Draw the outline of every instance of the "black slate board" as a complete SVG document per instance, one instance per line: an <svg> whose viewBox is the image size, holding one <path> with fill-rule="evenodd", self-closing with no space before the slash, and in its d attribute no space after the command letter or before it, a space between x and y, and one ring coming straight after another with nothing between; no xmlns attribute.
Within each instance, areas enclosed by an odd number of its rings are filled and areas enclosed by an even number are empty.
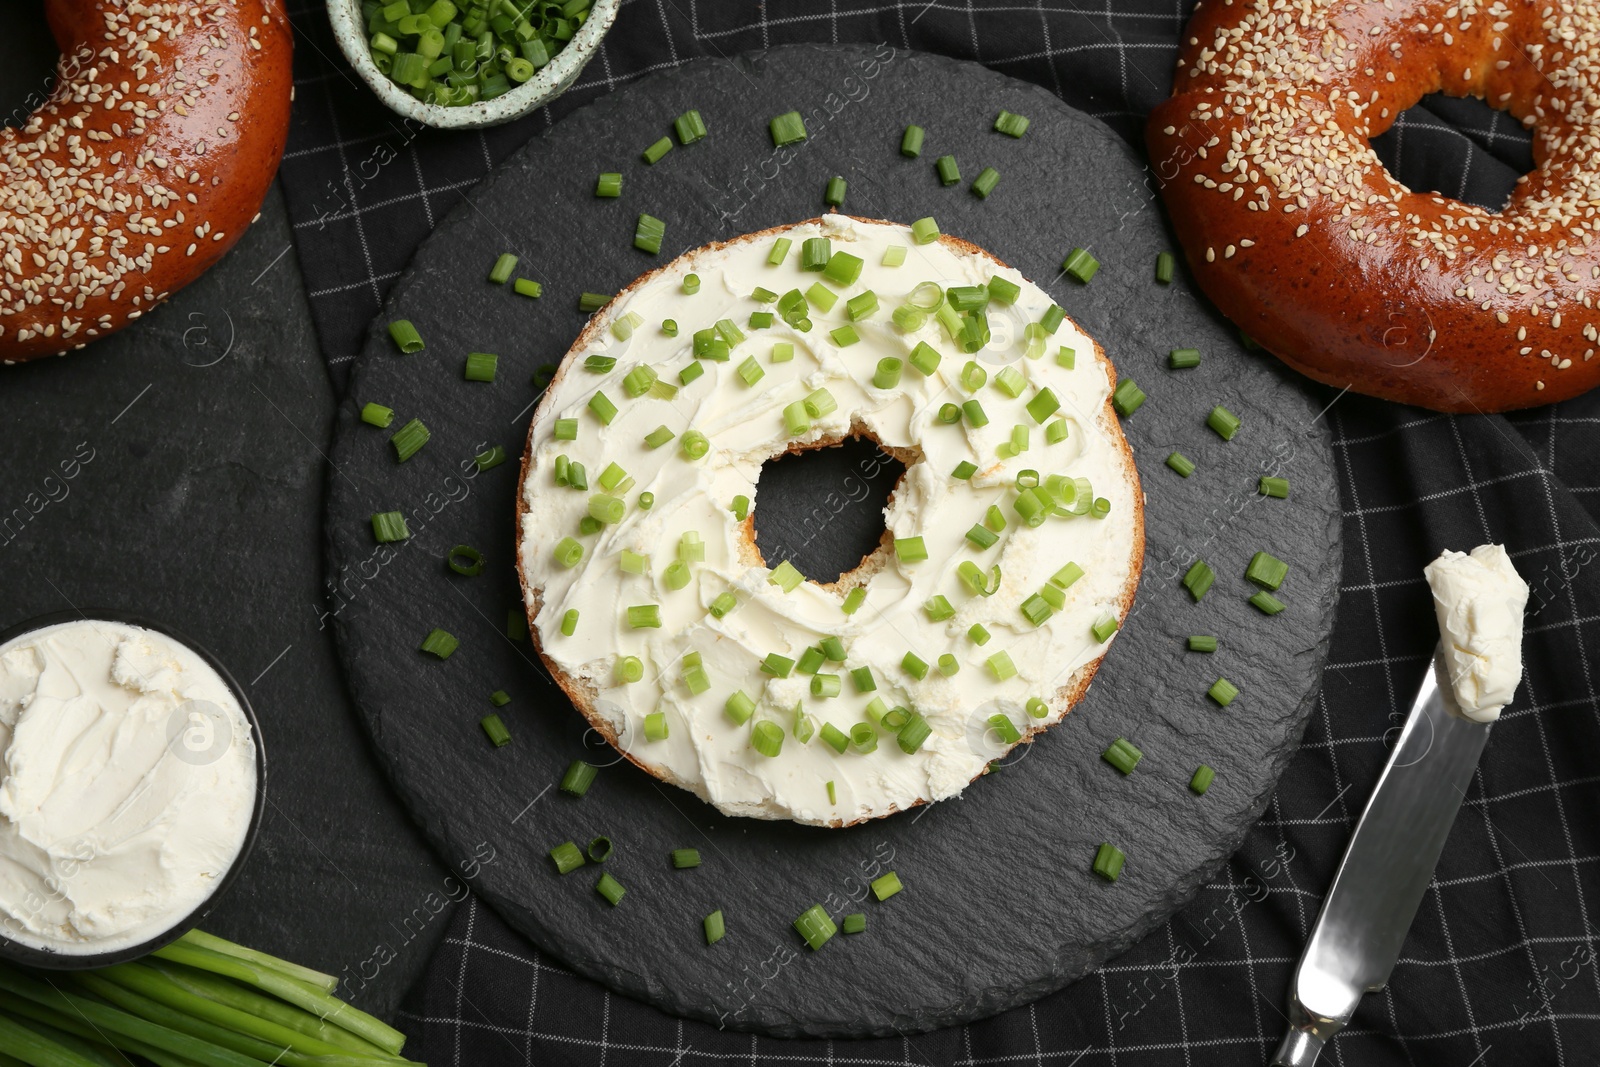
<svg viewBox="0 0 1600 1067"><path fill-rule="evenodd" d="M1308 393L1271 359L1243 352L1236 335L1182 278L1163 288L1152 277L1157 251L1172 247L1143 164L1110 130L1045 93L972 64L903 51L801 46L653 75L576 113L515 155L436 228L375 322L336 433L328 513L329 568L347 597L336 613L341 654L381 758L431 841L448 856L488 839L505 859L483 872L477 888L517 929L579 971L671 1012L778 1035L855 1036L907 1033L974 1019L1033 999L1079 977L1168 918L1241 841L1298 741L1312 704L1332 622L1340 566L1338 499L1326 430ZM667 220L667 253L819 213L826 178L847 177L851 213L908 220L929 214L1039 280L1151 397L1126 423L1147 493L1148 549L1138 603L1084 703L1059 727L951 801L842 832L731 818L619 761L551 684L530 645L503 635L506 608L519 605L513 570L514 461L475 477L468 457L496 442L518 455L535 398L534 369L559 359L584 320L574 309L580 290L613 291L659 261L630 247L641 210ZM607 867L629 890L614 910L593 891L594 866L560 879L545 854L553 845L605 833L617 843ZM1268 619L1246 604L1245 564L1259 547L1291 563L1284 614ZM807 951L789 925L811 903L869 914L869 932ZM366 400L424 419L434 436L418 456L398 465L384 433L356 420ZM637 155L690 106L701 110L712 134L646 168ZM935 180L933 158L951 151L969 180L986 164L1004 175L987 202ZM483 280L495 254L509 249L546 291L533 302ZM511 746L494 751L475 726L494 688L510 690ZM372 542L371 513L405 509L415 536L391 557ZM552 789L567 761L582 756L608 766L582 801ZM791 108L805 113L810 140L774 153L766 120ZM1077 244L1093 249L1104 265L1088 287L1059 278L1057 263ZM1196 553L1217 567L1217 586L1197 607L1177 580ZM441 557L459 541L481 548L491 566L477 578L450 575ZM1127 780L1098 758L1116 736L1133 738L1146 758ZM1100 841L1116 841L1130 858L1113 886L1088 871ZM461 380L466 352L498 351L501 377L492 387ZM865 875L893 867L908 888L888 903L863 902ZM422 354L398 356L382 327L409 317L429 343ZM1228 444L1204 427L1205 413L1222 401L1243 418L1245 428ZM461 649L443 663L415 651L432 626L461 636ZM701 943L700 917L719 906L728 915L729 938L710 950ZM899 157L900 131L911 120L930 131L921 160ZM1020 142L989 129L1000 107L1033 119ZM1255 495L1259 474L1284 473L1295 486L1287 502ZM793 512L797 532L815 501L759 498L757 512ZM1225 711L1204 696L1218 674L1237 682L1243 695ZM591 198L597 171L625 174L621 200ZM1198 370L1166 370L1168 350L1196 346L1206 358ZM671 870L668 848L698 846L706 863L692 872ZM1216 767L1217 782L1202 800L1185 788L1198 762ZM1186 634L1222 634L1223 650L1210 656L1185 652ZM1185 481L1161 464L1178 447L1201 468Z"/></svg>

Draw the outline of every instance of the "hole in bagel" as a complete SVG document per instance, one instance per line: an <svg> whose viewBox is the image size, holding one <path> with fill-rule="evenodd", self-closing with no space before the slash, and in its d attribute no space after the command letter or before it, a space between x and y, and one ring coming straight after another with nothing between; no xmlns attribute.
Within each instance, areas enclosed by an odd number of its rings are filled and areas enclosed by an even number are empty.
<svg viewBox="0 0 1600 1067"><path fill-rule="evenodd" d="M1498 213L1506 206L1519 178L1533 169L1530 134L1519 120L1476 97L1456 97L1434 92L1400 114L1390 129L1372 140L1373 148L1391 175L1415 192L1433 192Z"/></svg>
<svg viewBox="0 0 1600 1067"><path fill-rule="evenodd" d="M44 15L42 5L36 4L10 5L6 33L0 35L0 117L4 125L19 127L25 125L31 113L45 102L56 86L56 67L59 51Z"/></svg>
<svg viewBox="0 0 1600 1067"><path fill-rule="evenodd" d="M829 585L863 565L885 540L884 508L909 462L917 457L890 455L871 434L858 427L850 436L834 441L825 441L769 459L762 467L752 514L756 550L768 567L787 559L810 580Z"/></svg>

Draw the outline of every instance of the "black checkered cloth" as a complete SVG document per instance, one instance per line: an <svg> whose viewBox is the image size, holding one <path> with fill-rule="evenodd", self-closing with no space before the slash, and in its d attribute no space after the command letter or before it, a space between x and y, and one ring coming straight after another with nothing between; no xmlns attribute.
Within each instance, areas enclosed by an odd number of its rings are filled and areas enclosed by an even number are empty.
<svg viewBox="0 0 1600 1067"><path fill-rule="evenodd" d="M1323 691L1300 752L1243 848L1172 922L1080 982L1031 1006L961 1028L868 1042L773 1040L672 1018L574 975L473 901L455 916L447 941L400 1016L417 1058L444 1065L942 1064L1243 1064L1263 1062L1281 1035L1286 985L1326 886L1406 714L1436 638L1422 565L1441 550L1501 541L1531 585L1525 679L1494 732L1387 991L1369 996L1324 1059L1347 1065L1594 1064L1600 1044L1600 978L1594 922L1600 921L1600 721L1595 684L1600 665L1600 450L1600 399L1582 399L1512 417L1449 417L1320 389L1334 436L1345 521L1345 581ZM370 319L419 242L494 164L570 110L651 70L793 42L881 42L969 59L1043 86L1137 141L1144 113L1166 94L1189 1L994 0L761 4L746 0L630 0L579 83L553 106L488 132L412 134L377 103L338 56L319 3L295 12L297 105L282 174L321 342L334 380L342 382ZM1530 164L1528 138L1515 122L1469 101L1431 100L1404 115L1379 150L1406 184L1496 207Z"/></svg>

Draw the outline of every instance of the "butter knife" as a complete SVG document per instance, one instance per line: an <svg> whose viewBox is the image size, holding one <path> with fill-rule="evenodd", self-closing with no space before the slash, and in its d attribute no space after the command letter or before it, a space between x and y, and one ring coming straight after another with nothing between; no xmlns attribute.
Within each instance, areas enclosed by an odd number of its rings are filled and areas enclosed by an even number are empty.
<svg viewBox="0 0 1600 1067"><path fill-rule="evenodd" d="M1350 1020L1363 994L1385 988L1489 735L1490 725L1465 719L1456 708L1441 650L1437 649L1395 748L1361 817L1323 903L1293 977L1288 998L1289 1030L1271 1061L1272 1067L1312 1067L1325 1044Z"/></svg>

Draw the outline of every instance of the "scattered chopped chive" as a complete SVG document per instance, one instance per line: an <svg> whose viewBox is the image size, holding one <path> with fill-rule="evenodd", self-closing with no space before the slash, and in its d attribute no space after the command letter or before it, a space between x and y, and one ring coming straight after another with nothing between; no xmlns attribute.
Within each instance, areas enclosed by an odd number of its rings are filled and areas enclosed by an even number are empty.
<svg viewBox="0 0 1600 1067"><path fill-rule="evenodd" d="M807 433L811 428L811 423L802 401L795 401L785 406L783 410L783 417L786 430L790 436L797 436Z"/></svg>
<svg viewBox="0 0 1600 1067"><path fill-rule="evenodd" d="M666 425L661 425L646 435L643 442L653 450L673 440L676 436Z"/></svg>
<svg viewBox="0 0 1600 1067"><path fill-rule="evenodd" d="M662 625L659 606L652 604L631 606L626 609L626 620L631 629L651 628L658 628Z"/></svg>
<svg viewBox="0 0 1600 1067"><path fill-rule="evenodd" d="M803 650L798 660L796 669L802 674L814 675L826 661L826 656L819 647L811 646Z"/></svg>
<svg viewBox="0 0 1600 1067"><path fill-rule="evenodd" d="M859 334L852 325L845 324L830 331L830 337L838 347L847 347L858 343L860 339Z"/></svg>
<svg viewBox="0 0 1600 1067"><path fill-rule="evenodd" d="M1126 776L1131 774L1141 759L1142 752L1124 738L1118 737L1102 754L1102 758Z"/></svg>
<svg viewBox="0 0 1600 1067"><path fill-rule="evenodd" d="M635 574L646 574L649 570L649 556L629 549L623 549L620 555L620 567L623 572Z"/></svg>
<svg viewBox="0 0 1600 1067"><path fill-rule="evenodd" d="M903 722L896 731L896 743L907 755L914 755L931 734L931 726L919 712L907 711ZM905 710L897 708L888 714L893 715L897 712Z"/></svg>
<svg viewBox="0 0 1600 1067"><path fill-rule="evenodd" d="M1196 467L1194 462L1180 452L1173 452L1167 457L1165 464L1182 477L1187 478L1195 471Z"/></svg>
<svg viewBox="0 0 1600 1067"><path fill-rule="evenodd" d="M1019 606L1021 612L1035 628L1040 626L1052 616L1053 610L1047 601L1039 594L1035 593L1023 600Z"/></svg>
<svg viewBox="0 0 1600 1067"><path fill-rule="evenodd" d="M837 402L834 396L825 388L819 388L806 396L803 402L807 414L814 418L819 418L829 414L837 409Z"/></svg>
<svg viewBox="0 0 1600 1067"><path fill-rule="evenodd" d="M844 934L856 934L866 931L866 917L864 913L854 913L843 917L841 921L841 928Z"/></svg>
<svg viewBox="0 0 1600 1067"><path fill-rule="evenodd" d="M595 196L601 198L615 198L620 197L622 190L622 174L615 172L603 172L598 175L594 192Z"/></svg>
<svg viewBox="0 0 1600 1067"><path fill-rule="evenodd" d="M955 613L955 609L944 595L937 594L925 601L924 608L931 621L943 621L952 617Z"/></svg>
<svg viewBox="0 0 1600 1067"><path fill-rule="evenodd" d="M1113 406L1119 415L1128 416L1138 409L1146 400L1146 395L1131 378L1123 378L1118 384L1112 395Z"/></svg>
<svg viewBox="0 0 1600 1067"><path fill-rule="evenodd" d="M1093 255L1083 248L1074 248L1062 263L1062 271L1082 284L1089 283L1098 270L1100 265L1098 261Z"/></svg>
<svg viewBox="0 0 1600 1067"><path fill-rule="evenodd" d="M1197 603L1201 600L1215 581L1215 572L1204 560L1197 560L1187 571L1183 579L1182 583Z"/></svg>
<svg viewBox="0 0 1600 1067"><path fill-rule="evenodd" d="M1226 679L1219 677L1207 691L1208 696L1221 706L1228 706L1237 696L1240 690Z"/></svg>
<svg viewBox="0 0 1600 1067"><path fill-rule="evenodd" d="M684 456L692 460L703 458L709 452L710 444L709 439L699 431L690 429L685 431L681 438L680 448Z"/></svg>
<svg viewBox="0 0 1600 1067"><path fill-rule="evenodd" d="M881 265L889 267L898 267L904 264L907 252L906 246L900 245L891 245L886 247L880 261Z"/></svg>
<svg viewBox="0 0 1600 1067"><path fill-rule="evenodd" d="M639 494L638 499L638 507L642 510L648 511L652 508L655 501L654 492L644 491Z"/></svg>
<svg viewBox="0 0 1600 1067"><path fill-rule="evenodd" d="M696 380L704 374L704 368L699 362L695 361L686 365L679 373L680 384L686 386Z"/></svg>
<svg viewBox="0 0 1600 1067"><path fill-rule="evenodd" d="M1206 653L1214 653L1218 647L1218 640L1215 636L1203 635L1190 635L1187 640L1187 646L1190 651Z"/></svg>
<svg viewBox="0 0 1600 1067"><path fill-rule="evenodd" d="M965 312L985 307L990 299L990 290L982 285L971 285L969 286L950 286L945 293L947 302L954 310Z"/></svg>
<svg viewBox="0 0 1600 1067"><path fill-rule="evenodd" d="M564 615L560 627L560 631L563 636L573 636L579 619L579 613L578 609L569 609Z"/></svg>
<svg viewBox="0 0 1600 1067"><path fill-rule="evenodd" d="M846 300L846 313L852 322L858 322L877 313L879 306L878 298L873 291L868 290Z"/></svg>
<svg viewBox="0 0 1600 1067"><path fill-rule="evenodd" d="M1029 449L1029 430L1024 424L1015 424L1011 430L1009 442L1009 449L1010 455L1017 455Z"/></svg>
<svg viewBox="0 0 1600 1067"><path fill-rule="evenodd" d="M805 271L820 272L826 267L831 257L831 241L825 237L813 237L803 240L801 251L801 269Z"/></svg>
<svg viewBox="0 0 1600 1067"><path fill-rule="evenodd" d="M873 893L877 900L881 902L898 893L904 888L896 872L891 871L871 881L870 886Z"/></svg>
<svg viewBox="0 0 1600 1067"><path fill-rule="evenodd" d="M1030 322L1025 324L1023 332L1024 344L1024 358L1031 360L1039 359L1043 356L1046 346L1046 339L1048 335L1040 323Z"/></svg>
<svg viewBox="0 0 1600 1067"><path fill-rule="evenodd" d="M665 568L662 576L664 585L670 590L675 591L684 588L691 581L691 573L687 564L681 561L674 561Z"/></svg>
<svg viewBox="0 0 1600 1067"><path fill-rule="evenodd" d="M504 463L507 457L504 447L499 445L495 445L474 457L474 462L479 472L487 471Z"/></svg>
<svg viewBox="0 0 1600 1067"><path fill-rule="evenodd" d="M456 573L465 576L476 576L484 570L484 558L481 552L469 545L461 544L451 548L446 557L447 566Z"/></svg>
<svg viewBox="0 0 1600 1067"><path fill-rule="evenodd" d="M774 243L767 259L769 265L780 265L785 261L793 241L789 238L777 238Z"/></svg>
<svg viewBox="0 0 1600 1067"><path fill-rule="evenodd" d="M743 494L739 494L734 497L729 509L733 514L736 521L743 522L749 513L750 503L749 497Z"/></svg>
<svg viewBox="0 0 1600 1067"><path fill-rule="evenodd" d="M863 666L850 670L852 681L858 693L873 692L877 689L876 683L870 667Z"/></svg>
<svg viewBox="0 0 1600 1067"><path fill-rule="evenodd" d="M728 718L736 725L742 725L749 720L755 709L755 701L741 690L737 690L726 699L724 706L724 711Z"/></svg>
<svg viewBox="0 0 1600 1067"><path fill-rule="evenodd" d="M782 147L806 140L807 133L801 114L797 111L791 111L770 119L769 128L774 147Z"/></svg>
<svg viewBox="0 0 1600 1067"><path fill-rule="evenodd" d="M859 257L847 252L833 252L822 269L824 277L843 288L853 284L858 280L865 262Z"/></svg>
<svg viewBox="0 0 1600 1067"><path fill-rule="evenodd" d="M360 414L361 422L382 428L388 427L392 422L394 413L392 409L380 404L370 402L363 405Z"/></svg>
<svg viewBox="0 0 1600 1067"><path fill-rule="evenodd" d="M962 411L966 417L968 424L975 428L987 425L989 421L980 401L972 399L964 402L961 406Z"/></svg>
<svg viewBox="0 0 1600 1067"><path fill-rule="evenodd" d="M682 677L686 687L692 694L697 695L706 691L711 685L709 676L703 666L697 664L685 667Z"/></svg>
<svg viewBox="0 0 1600 1067"><path fill-rule="evenodd" d="M757 286L752 290L751 299L761 303L772 303L778 299L778 295L772 291L761 286Z"/></svg>
<svg viewBox="0 0 1600 1067"><path fill-rule="evenodd" d="M700 280L697 274L689 273L683 279L681 285L682 291L689 296L698 293L700 286Z"/></svg>
<svg viewBox="0 0 1600 1067"><path fill-rule="evenodd" d="M1175 259L1172 253L1163 251L1157 257L1155 272L1155 280L1160 284L1165 285L1170 284L1174 273Z"/></svg>
<svg viewBox="0 0 1600 1067"><path fill-rule="evenodd" d="M779 586L785 594L791 592L804 581L805 577L790 561L786 559L770 572L767 583Z"/></svg>
<svg viewBox="0 0 1600 1067"><path fill-rule="evenodd" d="M940 408L937 416L940 422L946 424L953 424L960 421L962 414L961 408L953 403L945 403Z"/></svg>
<svg viewBox="0 0 1600 1067"><path fill-rule="evenodd" d="M1268 590L1277 590L1281 585L1288 572L1288 564L1281 560L1263 551L1257 551L1248 564L1245 575L1246 579Z"/></svg>
<svg viewBox="0 0 1600 1067"><path fill-rule="evenodd" d="M1258 491L1262 495L1275 498L1287 498L1289 491L1289 482L1287 478L1273 477L1260 477Z"/></svg>
<svg viewBox="0 0 1600 1067"><path fill-rule="evenodd" d="M591 354L584 359L584 370L598 374L605 374L614 369L616 362L616 357L598 354Z"/></svg>
<svg viewBox="0 0 1600 1067"><path fill-rule="evenodd" d="M508 281L518 262L518 257L510 253L501 253L497 258L488 275L488 280L495 284L503 284Z"/></svg>
<svg viewBox="0 0 1600 1067"><path fill-rule="evenodd" d="M1021 138L1029 127L1030 121L1027 117L1002 110L996 119L993 129L1014 138Z"/></svg>
<svg viewBox="0 0 1600 1067"><path fill-rule="evenodd" d="M1026 405L1026 409L1036 424L1043 424L1060 409L1060 401L1050 388L1046 387L1040 389ZM1061 424L1063 431L1061 435L1064 439L1066 423L1062 419ZM1046 438L1050 441L1050 435L1047 429Z"/></svg>
<svg viewBox="0 0 1600 1067"><path fill-rule="evenodd" d="M1000 178L999 172L994 167L985 167L974 180L971 185L971 192L981 199L987 199L997 185Z"/></svg>
<svg viewBox="0 0 1600 1067"><path fill-rule="evenodd" d="M675 869L692 869L701 865L701 857L699 851L693 848L672 849L669 855L672 864Z"/></svg>
<svg viewBox="0 0 1600 1067"><path fill-rule="evenodd" d="M1063 590L1068 588L1084 575L1084 570L1074 562L1069 562L1056 572L1050 579L1050 583Z"/></svg>
<svg viewBox="0 0 1600 1067"><path fill-rule="evenodd" d="M707 359L719 362L727 361L730 357L729 346L727 342L713 326L695 331L693 343L693 354L696 359Z"/></svg>
<svg viewBox="0 0 1600 1067"><path fill-rule="evenodd" d="M592 839L587 849L587 854L590 861L599 864L604 863L612 853L614 849L613 843L609 838L602 835Z"/></svg>
<svg viewBox="0 0 1600 1067"><path fill-rule="evenodd" d="M1209 427L1226 441L1231 440L1237 433L1241 425L1241 420L1235 415L1223 406L1219 405L1211 410L1207 417L1206 422Z"/></svg>
<svg viewBox="0 0 1600 1067"><path fill-rule="evenodd" d="M585 861L582 851L575 843L568 841L551 849L549 855L556 867L559 874L564 875L584 865Z"/></svg>
<svg viewBox="0 0 1600 1067"><path fill-rule="evenodd" d="M863 710L867 721L884 729L895 730L904 725L905 717L902 709L890 709L881 696L873 696Z"/></svg>
<svg viewBox="0 0 1600 1067"><path fill-rule="evenodd" d="M1109 843L1102 843L1098 848L1092 866L1092 871L1109 882L1117 882L1124 864L1125 854L1115 846Z"/></svg>
<svg viewBox="0 0 1600 1067"><path fill-rule="evenodd" d="M680 539L677 554L679 560L686 563L693 562L705 562L705 544L700 535L695 531L689 531L684 533Z"/></svg>
<svg viewBox="0 0 1600 1067"><path fill-rule="evenodd" d="M392 511L372 514L371 525L375 540L381 543L400 541L409 538L410 534L403 513L399 511Z"/></svg>
<svg viewBox="0 0 1600 1067"><path fill-rule="evenodd" d="M983 522L987 528L997 533L1003 531L1006 527L1007 523L999 507L991 504L986 510ZM1030 472L1021 472L1025 474Z"/></svg>
<svg viewBox="0 0 1600 1067"><path fill-rule="evenodd" d="M643 722L643 730L646 740L652 742L664 740L669 736L669 727L665 713L661 712L655 712L645 715Z"/></svg>
<svg viewBox="0 0 1600 1067"><path fill-rule="evenodd" d="M760 754L769 758L776 758L781 752L784 739L783 728L775 722L768 720L761 720L752 727L751 738L751 746Z"/></svg>
<svg viewBox="0 0 1600 1067"><path fill-rule="evenodd" d="M821 311L829 312L838 300L838 295L819 282L810 286L804 295L806 300Z"/></svg>
<svg viewBox="0 0 1600 1067"><path fill-rule="evenodd" d="M537 299L542 295L542 284L536 281L524 278L517 278L513 284L514 291L521 296Z"/></svg>
<svg viewBox="0 0 1600 1067"><path fill-rule="evenodd" d="M957 568L958 576L971 592L984 596L992 596L998 589L1002 577L1000 567L996 565L992 567L987 579L979 567L970 561L963 561Z"/></svg>
<svg viewBox="0 0 1600 1067"><path fill-rule="evenodd" d="M851 750L859 755L867 755L876 750L878 742L878 734L871 724L863 722L853 726L849 734Z"/></svg>
<svg viewBox="0 0 1600 1067"><path fill-rule="evenodd" d="M559 783L559 790L575 797L584 796L598 775L598 768L579 760L570 763Z"/></svg>
<svg viewBox="0 0 1600 1067"><path fill-rule="evenodd" d="M948 154L937 158L936 163L936 171L942 185L947 186L959 183L961 179L959 168L954 156Z"/></svg>
<svg viewBox="0 0 1600 1067"><path fill-rule="evenodd" d="M813 674L810 686L810 691L813 696L821 698L831 698L839 695L842 690L842 679L840 675L824 673Z"/></svg>
<svg viewBox="0 0 1600 1067"><path fill-rule="evenodd" d="M1205 764L1201 764L1197 768L1191 778L1188 788L1197 795L1205 795L1215 778L1215 773L1213 768Z"/></svg>
<svg viewBox="0 0 1600 1067"><path fill-rule="evenodd" d="M828 661L833 662L843 662L846 658L846 651L841 638L836 635L831 635L822 639L818 646Z"/></svg>
<svg viewBox="0 0 1600 1067"><path fill-rule="evenodd" d="M939 240L941 233L938 225L935 219L931 216L918 219L911 225L911 230L915 243L919 245L926 245Z"/></svg>
<svg viewBox="0 0 1600 1067"><path fill-rule="evenodd" d="M1169 366L1173 369L1188 369L1198 366L1202 360L1198 349L1189 348L1173 349L1169 355Z"/></svg>
<svg viewBox="0 0 1600 1067"><path fill-rule="evenodd" d="M1025 706L1027 713L1032 718L1041 719L1047 717L1049 713L1049 707L1043 699L1035 696L1027 699Z"/></svg>
<svg viewBox="0 0 1600 1067"><path fill-rule="evenodd" d="M1008 746L1016 744L1021 738L1021 733L1005 714L997 714L988 717L987 722L990 728L1001 743Z"/></svg>
<svg viewBox="0 0 1600 1067"><path fill-rule="evenodd" d="M592 516L585 516L580 519L579 528L579 533L584 536L593 535L603 529L605 524Z"/></svg>
<svg viewBox="0 0 1600 1067"><path fill-rule="evenodd" d="M831 207L841 207L845 199L847 184L844 178L840 176L834 176L828 180L825 187L824 200L825 204Z"/></svg>
<svg viewBox="0 0 1600 1067"><path fill-rule="evenodd" d="M929 558L924 538L920 535L911 537L894 539L894 548L898 562L909 564L924 561Z"/></svg>
<svg viewBox="0 0 1600 1067"><path fill-rule="evenodd" d="M645 163L652 165L657 162L673 149L671 137L663 136L644 150L642 158Z"/></svg>
<svg viewBox="0 0 1600 1067"><path fill-rule="evenodd" d="M900 147L900 155L909 158L918 158L921 153L925 135L924 129L917 125L908 125L904 131Z"/></svg>
<svg viewBox="0 0 1600 1067"><path fill-rule="evenodd" d="M497 354L485 353L470 353L466 359L464 369L464 380L491 383L495 380L498 358Z"/></svg>
<svg viewBox="0 0 1600 1067"><path fill-rule="evenodd" d="M889 356L879 359L873 380L874 387L881 389L891 389L898 385L900 381L903 361L896 357Z"/></svg>
<svg viewBox="0 0 1600 1067"><path fill-rule="evenodd" d="M954 676L959 670L959 662L953 654L946 653L940 655L937 662L937 666L940 674L946 677Z"/></svg>
<svg viewBox="0 0 1600 1067"><path fill-rule="evenodd" d="M842 754L848 749L850 742L849 736L830 723L825 722L822 727L820 733L823 740L838 753Z"/></svg>
<svg viewBox="0 0 1600 1067"><path fill-rule="evenodd" d="M420 419L413 418L391 436L390 441L395 451L398 461L403 462L407 460L423 447L430 438L430 433Z"/></svg>
<svg viewBox="0 0 1600 1067"><path fill-rule="evenodd" d="M613 907L618 906L626 893L626 888L608 872L602 874L595 887L597 892Z"/></svg>
<svg viewBox="0 0 1600 1067"><path fill-rule="evenodd" d="M762 662L761 672L781 678L788 678L794 666L794 660L776 653L769 653Z"/></svg>
<svg viewBox="0 0 1600 1067"><path fill-rule="evenodd" d="M578 306L579 311L583 313L592 313L605 306L611 299L611 295L584 291L580 295Z"/></svg>
<svg viewBox="0 0 1600 1067"><path fill-rule="evenodd" d="M589 400L587 406L603 424L609 425L615 417L618 411L617 407L603 392L597 391Z"/></svg>
<svg viewBox="0 0 1600 1067"><path fill-rule="evenodd" d="M1069 425L1066 419L1062 417L1050 422L1045 429L1046 444L1052 444L1067 440L1069 435Z"/></svg>
<svg viewBox="0 0 1600 1067"><path fill-rule="evenodd" d="M738 367L736 373L746 386L753 386L763 378L765 372L753 355L745 359Z"/></svg>
<svg viewBox="0 0 1600 1067"><path fill-rule="evenodd" d="M1075 368L1075 350L1063 346L1058 349L1057 360L1058 365L1070 370Z"/></svg>
<svg viewBox="0 0 1600 1067"><path fill-rule="evenodd" d="M703 927L706 944L710 946L718 942L725 936L726 930L723 912L719 909L707 915L703 921Z"/></svg>
<svg viewBox="0 0 1600 1067"><path fill-rule="evenodd" d="M980 624L975 623L968 629L968 637L977 645L981 647L989 641L990 637L989 631Z"/></svg>
<svg viewBox="0 0 1600 1067"><path fill-rule="evenodd" d="M980 549L986 549L993 546L998 540L998 535L981 525L975 523L967 532L965 536L968 541L972 543Z"/></svg>
<svg viewBox="0 0 1600 1067"><path fill-rule="evenodd" d="M907 651L902 658L901 666L904 671L918 681L925 679L929 670L929 665L913 652Z"/></svg>
<svg viewBox="0 0 1600 1067"><path fill-rule="evenodd" d="M1275 615L1285 610L1286 605L1271 594L1265 590L1259 590L1249 598L1249 603L1267 615Z"/></svg>
<svg viewBox="0 0 1600 1067"><path fill-rule="evenodd" d="M799 916L793 923L794 928L814 952L819 949L837 932L837 928L822 905L814 904Z"/></svg>
<svg viewBox="0 0 1600 1067"><path fill-rule="evenodd" d="M419 650L430 654L442 660L448 658L459 646L459 640L448 632L439 628L435 628L429 632L420 645Z"/></svg>
<svg viewBox="0 0 1600 1067"><path fill-rule="evenodd" d="M997 681L1004 681L1016 675L1017 670L1007 651L1000 651L990 656L986 661L986 665Z"/></svg>
<svg viewBox="0 0 1600 1067"><path fill-rule="evenodd" d="M1040 324L1049 334L1054 335L1065 320L1065 312L1057 305L1052 304L1041 316Z"/></svg>
<svg viewBox="0 0 1600 1067"><path fill-rule="evenodd" d="M388 327L388 332L395 343L403 353L411 354L421 350L425 347L423 340L413 324L408 320L401 319L390 323Z"/></svg>
<svg viewBox="0 0 1600 1067"><path fill-rule="evenodd" d="M769 358L771 363L780 363L792 361L794 354L793 344L789 342L778 342L773 345Z"/></svg>
<svg viewBox="0 0 1600 1067"><path fill-rule="evenodd" d="M555 420L553 431L553 437L557 440L577 440L579 432L579 421L575 418L563 418Z"/></svg>
<svg viewBox="0 0 1600 1067"><path fill-rule="evenodd" d="M636 248L651 254L659 254L666 227L664 221L648 214L640 214L636 224L636 230L633 243Z"/></svg>
<svg viewBox="0 0 1600 1067"><path fill-rule="evenodd" d="M730 591L724 591L713 599L708 609L713 618L719 619L723 618L737 607L738 602L735 594Z"/></svg>
<svg viewBox="0 0 1600 1067"><path fill-rule="evenodd" d="M674 128L680 144L687 145L704 138L707 134L707 128L698 110L691 109L677 118L674 123Z"/></svg>
<svg viewBox="0 0 1600 1067"><path fill-rule="evenodd" d="M600 493L590 494L587 510L590 516L607 525L614 524L620 521L624 515L626 506L624 501L616 497Z"/></svg>
<svg viewBox="0 0 1600 1067"><path fill-rule="evenodd" d="M1058 611L1064 609L1066 601L1065 591L1052 583L1046 582L1039 590L1036 595L1046 602L1053 611Z"/></svg>
<svg viewBox="0 0 1600 1067"><path fill-rule="evenodd" d="M1018 398L1026 386L1026 378L1015 365L1005 367L994 376L993 381L994 387L1013 399Z"/></svg>
<svg viewBox="0 0 1600 1067"><path fill-rule="evenodd" d="M1114 615L1105 614L1096 621L1091 628L1091 632L1097 642L1106 642L1112 635L1116 633L1120 626L1118 619Z"/></svg>
<svg viewBox="0 0 1600 1067"><path fill-rule="evenodd" d="M959 480L969 480L978 469L977 466L969 461L963 461L954 468L951 476Z"/></svg>

